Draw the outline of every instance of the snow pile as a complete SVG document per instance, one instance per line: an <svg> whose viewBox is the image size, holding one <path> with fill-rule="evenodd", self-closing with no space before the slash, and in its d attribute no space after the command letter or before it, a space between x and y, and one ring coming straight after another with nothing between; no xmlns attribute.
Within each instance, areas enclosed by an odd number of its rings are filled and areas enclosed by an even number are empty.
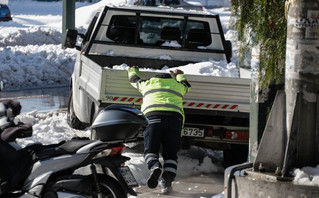
<svg viewBox="0 0 319 198"><path fill-rule="evenodd" d="M73 129L68 126L66 119L66 113L52 112L46 113L42 113L35 110L26 114L22 114L16 117L16 122L20 121L21 122L28 123L32 124L33 131L33 135L30 137L21 139L17 139L17 142L23 147L27 146L26 145L39 142L45 145L58 143L65 140L69 140L74 137L89 137L90 131L82 131Z"/></svg>
<svg viewBox="0 0 319 198"><path fill-rule="evenodd" d="M13 28L1 28L4 30L0 36L0 59L1 67L0 78L5 84L7 90L31 88L37 87L64 86L69 85L69 78L72 73L76 55L76 51L71 49L62 50L61 45L61 32L60 32L53 28L45 28L37 26L25 28L11 27Z"/></svg>
<svg viewBox="0 0 319 198"><path fill-rule="evenodd" d="M145 71L163 73L169 73L169 71L174 71L172 70L178 69L182 70L185 74L193 75L195 74L199 75L212 76L235 77L239 77L239 72L236 65L232 63L227 64L227 62L226 61L222 61L218 62L213 60L209 61L201 62L198 63L190 64L183 66L176 67L170 68L166 66L164 66L161 70L157 70L148 68L140 68L140 71ZM129 66L127 64L124 64L120 65L116 65L112 67L113 69L122 70L127 70Z"/></svg>
<svg viewBox="0 0 319 198"><path fill-rule="evenodd" d="M212 7L229 7L230 5L230 0L216 0L218 1L214 0L184 0L187 2L192 3L190 2L199 3L204 6L209 8Z"/></svg>
<svg viewBox="0 0 319 198"><path fill-rule="evenodd" d="M66 49L68 50L63 50L60 45L46 44L42 45L36 45L16 46L0 47L0 59L1 67L0 78L5 84L5 90L21 89L38 87L46 87L63 85L65 86L69 85L69 80L72 73L75 60L75 55L74 50Z"/></svg>
<svg viewBox="0 0 319 198"><path fill-rule="evenodd" d="M304 167L301 169L295 169L294 172L295 177L294 179L294 183L297 184L301 185L318 186L319 188L319 165L316 166L318 167Z"/></svg>
<svg viewBox="0 0 319 198"><path fill-rule="evenodd" d="M10 28L6 29L6 31L1 32L0 39L0 47L13 46L39 45L48 44L52 44L61 45L62 36L61 32L60 32L53 28L42 28L38 26L35 26L23 29L19 28Z"/></svg>

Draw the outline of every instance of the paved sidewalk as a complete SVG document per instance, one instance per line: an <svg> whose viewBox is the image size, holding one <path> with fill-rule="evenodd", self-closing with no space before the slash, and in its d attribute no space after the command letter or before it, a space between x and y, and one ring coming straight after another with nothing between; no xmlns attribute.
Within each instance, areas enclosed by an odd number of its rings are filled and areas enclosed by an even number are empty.
<svg viewBox="0 0 319 198"><path fill-rule="evenodd" d="M150 189L145 185L135 188L135 190L138 194L137 198L160 198L158 197L165 198L210 198L215 195L222 193L223 189L223 183L224 177L223 173L215 173L213 174L196 176L185 178L178 178L177 181L173 182L173 192L169 195L162 195L159 186L155 189Z"/></svg>

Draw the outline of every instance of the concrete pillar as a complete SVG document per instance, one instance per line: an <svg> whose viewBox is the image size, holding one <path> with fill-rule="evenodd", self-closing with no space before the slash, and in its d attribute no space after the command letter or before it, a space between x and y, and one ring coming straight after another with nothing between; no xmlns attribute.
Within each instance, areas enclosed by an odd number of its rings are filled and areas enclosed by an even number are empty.
<svg viewBox="0 0 319 198"><path fill-rule="evenodd" d="M63 0L63 7L62 24L62 48L63 46L64 41L66 34L66 30L69 29L75 29L75 0Z"/></svg>
<svg viewBox="0 0 319 198"><path fill-rule="evenodd" d="M291 168L297 168L307 166L317 166L318 160L317 119L318 110L319 76L319 0L292 0L288 10L287 33L286 62L285 80L286 108L287 144L283 170L284 175L288 174Z"/></svg>
<svg viewBox="0 0 319 198"><path fill-rule="evenodd" d="M278 90L283 90L283 82L277 83L273 82L267 87L261 88L258 82L258 78L252 78L251 89L250 113L250 123L249 132L250 136L249 139L250 143L249 152L249 162L254 162L256 158L261 141L265 128L269 114L275 98Z"/></svg>

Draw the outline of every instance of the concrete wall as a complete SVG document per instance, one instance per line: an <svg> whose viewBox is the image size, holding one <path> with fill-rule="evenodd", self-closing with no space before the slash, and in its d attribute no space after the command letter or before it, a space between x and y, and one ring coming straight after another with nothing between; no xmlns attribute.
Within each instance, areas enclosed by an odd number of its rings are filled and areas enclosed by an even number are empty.
<svg viewBox="0 0 319 198"><path fill-rule="evenodd" d="M296 185L291 181L279 181L276 176L258 173L249 172L247 176L235 176L232 187L232 198L292 198L319 198L319 187L312 186Z"/></svg>

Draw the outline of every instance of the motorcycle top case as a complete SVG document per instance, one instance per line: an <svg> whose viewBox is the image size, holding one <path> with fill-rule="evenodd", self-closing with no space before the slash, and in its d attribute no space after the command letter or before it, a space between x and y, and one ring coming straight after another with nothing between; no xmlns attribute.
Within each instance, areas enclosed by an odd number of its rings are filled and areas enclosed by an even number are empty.
<svg viewBox="0 0 319 198"><path fill-rule="evenodd" d="M145 129L144 128L148 125L148 121L142 112L134 108L129 106L113 104L105 108L101 111L99 113L95 119L91 127L91 139L98 139L102 141L108 141L125 142L134 141L137 137L140 131Z"/></svg>

